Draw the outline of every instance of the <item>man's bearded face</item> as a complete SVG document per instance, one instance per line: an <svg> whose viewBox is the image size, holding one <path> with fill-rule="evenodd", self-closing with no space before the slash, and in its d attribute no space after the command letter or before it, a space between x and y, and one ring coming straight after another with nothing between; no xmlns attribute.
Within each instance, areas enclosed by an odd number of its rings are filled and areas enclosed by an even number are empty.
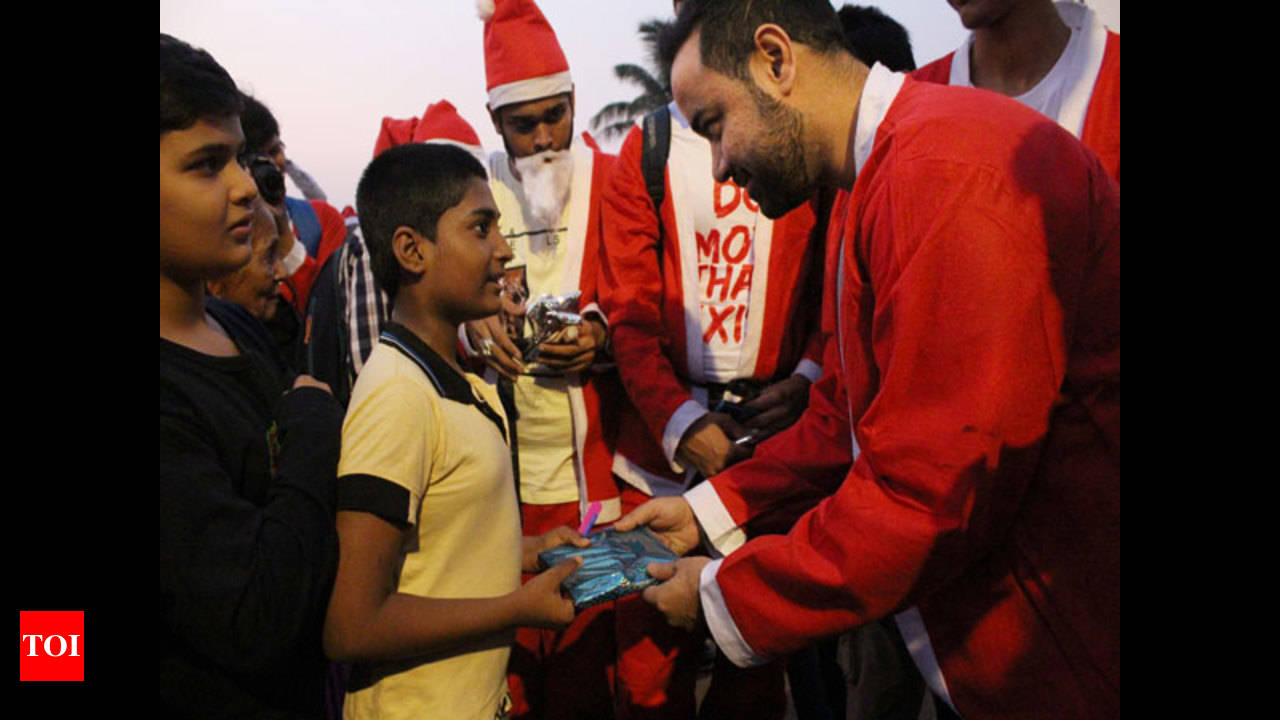
<svg viewBox="0 0 1280 720"><path fill-rule="evenodd" d="M730 172L736 183L745 188L766 217L777 218L806 201L816 189L816 179L811 177L805 160L803 118L798 112L781 104L752 84L747 83L755 102L761 128L754 147L750 148L738 167L731 167Z"/></svg>
<svg viewBox="0 0 1280 720"><path fill-rule="evenodd" d="M728 76L702 65L698 35L696 31L676 55L671 74L673 91L678 105L689 119L692 129L711 143L713 174L718 181L732 180L747 191L766 216L775 219L806 201L819 186L808 161L804 120L800 112L779 102L751 81Z"/></svg>

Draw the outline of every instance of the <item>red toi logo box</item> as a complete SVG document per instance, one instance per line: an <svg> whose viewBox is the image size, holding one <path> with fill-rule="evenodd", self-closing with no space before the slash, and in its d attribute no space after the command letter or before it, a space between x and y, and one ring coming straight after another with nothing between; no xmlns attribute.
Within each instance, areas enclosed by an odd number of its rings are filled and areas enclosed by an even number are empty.
<svg viewBox="0 0 1280 720"><path fill-rule="evenodd" d="M84 611L20 611L20 681L84 681Z"/></svg>

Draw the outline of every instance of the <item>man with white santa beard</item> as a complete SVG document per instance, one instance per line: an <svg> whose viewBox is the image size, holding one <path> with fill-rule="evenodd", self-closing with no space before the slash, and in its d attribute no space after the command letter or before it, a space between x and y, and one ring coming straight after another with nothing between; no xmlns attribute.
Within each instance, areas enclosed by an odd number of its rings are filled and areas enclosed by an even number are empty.
<svg viewBox="0 0 1280 720"><path fill-rule="evenodd" d="M595 502L600 504L595 528L609 525L625 511L612 472L614 431L611 425L625 399L607 348L607 320L596 304L601 228L601 198L615 158L574 139L574 93L569 67L554 32L532 0L491 0L477 3L484 23L484 46L489 113L506 151L489 155L490 186L500 215L498 225L514 252L505 277L504 313L463 327L460 339L467 352L487 362L486 379L510 384L516 419L513 446L524 533L536 535L561 525L578 526ZM663 637L677 631L637 596L584 609L567 629L560 631L519 630L512 650L508 681L513 700L512 717L693 717L692 672L679 703L669 698L665 671L645 671L638 680L617 661L622 648L642 648L633 658L642 666L658 666L668 642L632 630L656 627ZM525 366L515 340L531 336L520 306L544 295L560 296L580 291L578 309L584 320L556 342L543 343L538 360Z"/></svg>

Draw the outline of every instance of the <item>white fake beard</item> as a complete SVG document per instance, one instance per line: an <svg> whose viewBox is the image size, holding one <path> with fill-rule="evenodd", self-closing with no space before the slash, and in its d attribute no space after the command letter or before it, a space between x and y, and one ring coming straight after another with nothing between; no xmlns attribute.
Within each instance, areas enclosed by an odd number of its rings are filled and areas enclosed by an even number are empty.
<svg viewBox="0 0 1280 720"><path fill-rule="evenodd" d="M546 151L530 156L515 159L515 166L520 176L526 203L525 211L532 224L530 230L557 230L564 209L568 202L572 179L573 165L571 153L568 149L559 151Z"/></svg>

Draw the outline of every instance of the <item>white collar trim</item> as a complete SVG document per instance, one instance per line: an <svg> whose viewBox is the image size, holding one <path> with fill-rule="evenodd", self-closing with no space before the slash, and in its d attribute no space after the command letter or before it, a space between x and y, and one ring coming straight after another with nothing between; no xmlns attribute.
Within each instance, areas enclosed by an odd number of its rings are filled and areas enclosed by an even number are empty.
<svg viewBox="0 0 1280 720"><path fill-rule="evenodd" d="M860 173L874 146L875 135L889 108L900 90L905 78L904 74L891 71L877 62L871 69L866 79L859 102L855 124L854 148L855 172Z"/></svg>

